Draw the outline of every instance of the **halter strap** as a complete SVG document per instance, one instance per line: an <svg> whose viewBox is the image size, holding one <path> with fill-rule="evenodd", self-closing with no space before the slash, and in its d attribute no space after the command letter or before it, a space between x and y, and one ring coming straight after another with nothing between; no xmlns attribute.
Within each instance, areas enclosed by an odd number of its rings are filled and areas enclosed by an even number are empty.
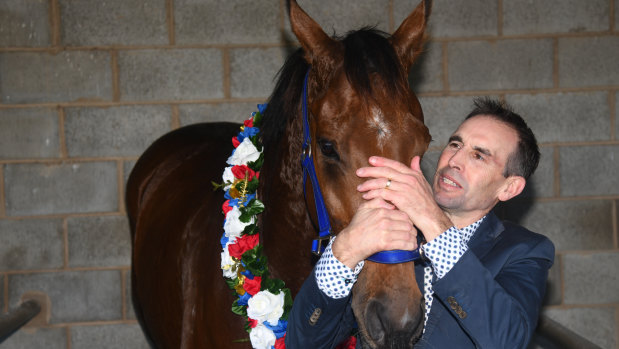
<svg viewBox="0 0 619 349"><path fill-rule="evenodd" d="M304 79L302 101L303 125L304 134L302 162L303 172L303 185L304 195L307 200L306 187L307 178L309 177L312 187L314 200L318 222L319 232L319 238L314 240L312 244L312 252L318 255L322 254L327 245L322 242L329 240L332 234L329 218L317 177L311 150L311 138L308 117L307 94L307 83L310 70L309 68Z"/></svg>
<svg viewBox="0 0 619 349"><path fill-rule="evenodd" d="M419 248L413 251L403 250L396 250L380 251L369 257L366 259L377 263L388 264L392 264L403 263L416 260L421 258Z"/></svg>
<svg viewBox="0 0 619 349"><path fill-rule="evenodd" d="M317 255L321 255L327 245L322 243L329 240L333 236L328 214L317 177L311 150L311 138L308 118L307 93L307 86L310 69L307 72L304 79L302 97L303 131L304 137L302 149L303 187L304 196L307 201L306 186L308 176L311 181L319 229L319 238L312 241L312 252ZM367 258L368 260L379 263L388 264L394 264L412 261L420 258L419 249L412 251L401 250L381 251Z"/></svg>

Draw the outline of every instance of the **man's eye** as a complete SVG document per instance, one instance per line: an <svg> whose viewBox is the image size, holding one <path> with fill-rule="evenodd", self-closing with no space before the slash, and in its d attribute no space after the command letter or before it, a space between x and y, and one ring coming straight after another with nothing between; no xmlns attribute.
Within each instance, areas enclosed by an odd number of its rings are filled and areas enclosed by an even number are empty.
<svg viewBox="0 0 619 349"><path fill-rule="evenodd" d="M475 159L478 160L484 160L484 158L481 154L477 153L475 153L474 156Z"/></svg>
<svg viewBox="0 0 619 349"><path fill-rule="evenodd" d="M450 144L449 142L449 147L451 148L458 149L460 148L460 144L459 143L451 142Z"/></svg>

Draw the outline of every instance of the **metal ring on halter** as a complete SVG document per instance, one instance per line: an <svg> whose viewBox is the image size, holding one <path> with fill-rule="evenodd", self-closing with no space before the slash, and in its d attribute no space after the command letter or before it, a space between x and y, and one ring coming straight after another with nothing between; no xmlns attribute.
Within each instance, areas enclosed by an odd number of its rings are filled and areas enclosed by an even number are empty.
<svg viewBox="0 0 619 349"><path fill-rule="evenodd" d="M385 186L385 189L389 189L391 185L392 181L389 177Z"/></svg>

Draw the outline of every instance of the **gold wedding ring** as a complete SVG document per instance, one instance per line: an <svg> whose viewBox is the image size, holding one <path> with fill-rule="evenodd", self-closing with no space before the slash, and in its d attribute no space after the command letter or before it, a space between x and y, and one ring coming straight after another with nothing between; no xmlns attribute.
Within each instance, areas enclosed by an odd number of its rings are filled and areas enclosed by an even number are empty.
<svg viewBox="0 0 619 349"><path fill-rule="evenodd" d="M389 189L392 182L392 181L389 177L385 186L385 189Z"/></svg>

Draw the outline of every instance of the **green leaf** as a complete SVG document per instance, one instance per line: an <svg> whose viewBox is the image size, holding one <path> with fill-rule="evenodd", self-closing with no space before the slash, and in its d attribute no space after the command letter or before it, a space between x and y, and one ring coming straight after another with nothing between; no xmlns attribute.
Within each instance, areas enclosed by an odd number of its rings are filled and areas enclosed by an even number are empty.
<svg viewBox="0 0 619 349"><path fill-rule="evenodd" d="M264 160L264 153L260 153L260 155L258 159L256 161L252 162L248 162L247 166L251 168L251 169L255 171L259 171L263 164Z"/></svg>
<svg viewBox="0 0 619 349"><path fill-rule="evenodd" d="M254 235L258 233L259 231L259 230L256 224L251 224L247 226L246 226L242 232L241 235Z"/></svg>
<svg viewBox="0 0 619 349"><path fill-rule="evenodd" d="M238 299L232 303L232 307L231 308L232 312L238 315L247 317L247 307L242 305L238 305Z"/></svg>
<svg viewBox="0 0 619 349"><path fill-rule="evenodd" d="M246 212L252 215L258 215L258 214L263 212L265 208L264 204L259 200L257 199L252 199L245 208Z"/></svg>
<svg viewBox="0 0 619 349"><path fill-rule="evenodd" d="M293 304L293 301L290 290L287 288L285 288L281 291L285 292L284 301L284 308L283 306L284 311L281 319L284 320L288 320L288 317Z"/></svg>
<svg viewBox="0 0 619 349"><path fill-rule="evenodd" d="M256 111L253 118L253 125L254 127L258 127L260 126L262 122L263 116L259 111Z"/></svg>
<svg viewBox="0 0 619 349"><path fill-rule="evenodd" d="M224 278L226 283L230 289L235 290L235 286L236 286L238 282L238 278L232 279Z"/></svg>
<svg viewBox="0 0 619 349"><path fill-rule="evenodd" d="M254 216L252 214L247 212L246 208L241 208L240 211L241 213L238 220L244 223L248 223L252 220L250 219Z"/></svg>
<svg viewBox="0 0 619 349"><path fill-rule="evenodd" d="M247 189L246 189L248 193L253 193L257 190L259 185L259 181L258 178L254 177L251 181L249 181L247 185Z"/></svg>
<svg viewBox="0 0 619 349"><path fill-rule="evenodd" d="M217 183L213 181L211 181L211 183L213 186L213 191L215 191L221 188L222 189L225 185L225 183Z"/></svg>
<svg viewBox="0 0 619 349"><path fill-rule="evenodd" d="M252 199L246 207L240 208L241 215L239 217L240 222L249 223L252 217L264 211L264 204L260 201L256 199Z"/></svg>
<svg viewBox="0 0 619 349"><path fill-rule="evenodd" d="M242 256L242 261L246 269L250 271L254 275L263 277L268 275L267 260L266 256L263 255L262 251L262 247L263 246L259 245L254 248L245 252Z"/></svg>
<svg viewBox="0 0 619 349"><path fill-rule="evenodd" d="M267 290L272 293L274 294L278 294L285 286L285 284L282 280L278 279L269 279L265 286L264 279L263 278L263 282L261 286L262 290Z"/></svg>

